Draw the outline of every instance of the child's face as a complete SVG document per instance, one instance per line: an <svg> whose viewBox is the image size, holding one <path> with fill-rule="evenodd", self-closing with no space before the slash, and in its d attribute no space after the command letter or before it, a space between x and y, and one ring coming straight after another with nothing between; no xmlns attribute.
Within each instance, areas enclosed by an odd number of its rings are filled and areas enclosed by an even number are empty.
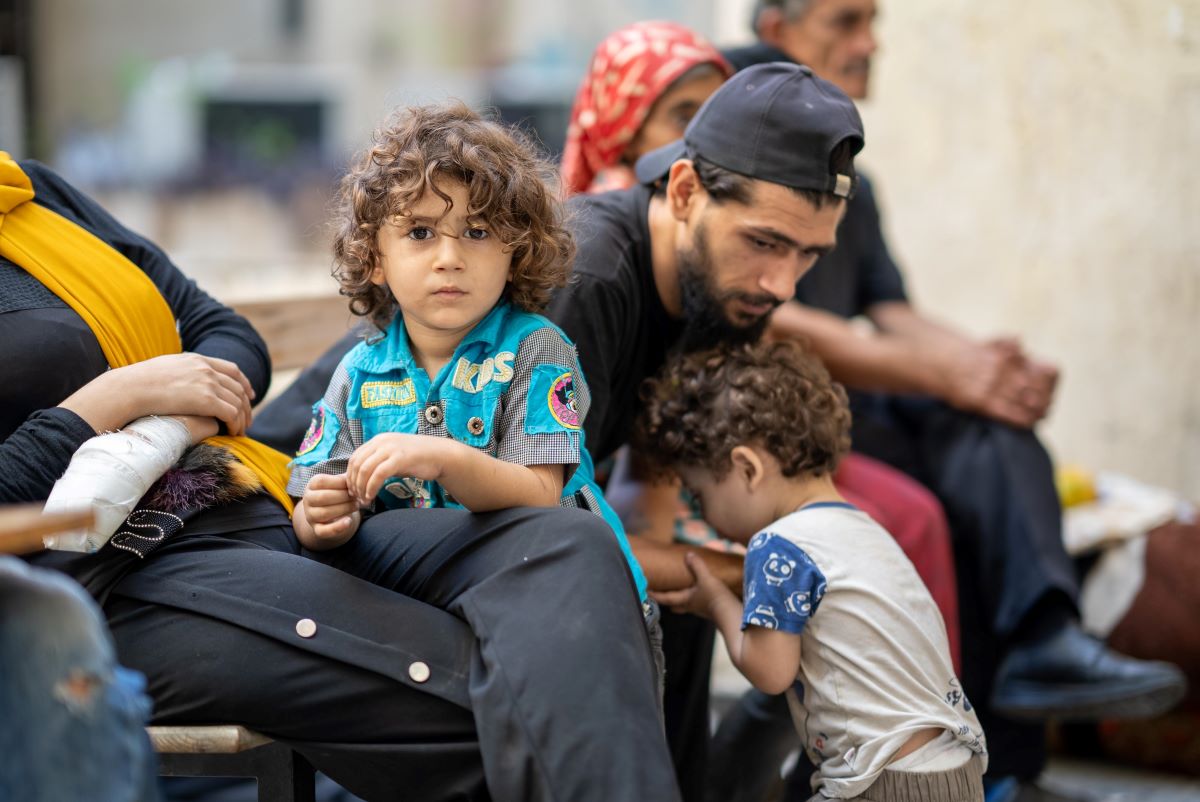
<svg viewBox="0 0 1200 802"><path fill-rule="evenodd" d="M467 217L468 189L464 183L442 178L437 187L452 199L454 205L447 213L443 199L428 190L402 215L397 215L384 222L378 233L380 263L371 276L372 283L389 288L404 316L406 327L441 333L467 333L496 305L511 277L512 253L483 220Z"/></svg>
<svg viewBox="0 0 1200 802"><path fill-rule="evenodd" d="M775 510L767 496L751 489L744 475L738 469L731 470L718 480L710 470L691 467L679 467L678 471L684 486L699 502L703 519L724 538L745 544L757 533L773 522Z"/></svg>

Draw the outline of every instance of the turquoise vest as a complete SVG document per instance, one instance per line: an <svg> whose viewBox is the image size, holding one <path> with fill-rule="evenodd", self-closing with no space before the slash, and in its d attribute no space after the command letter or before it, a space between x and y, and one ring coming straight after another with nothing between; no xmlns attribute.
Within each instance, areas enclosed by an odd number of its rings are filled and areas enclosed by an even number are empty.
<svg viewBox="0 0 1200 802"><path fill-rule="evenodd" d="M526 336L549 327L571 346L568 336L546 318L501 303L476 325L455 350L452 358L432 380L412 356L402 318L398 314L382 339L357 344L342 360L352 381L344 417L362 424L363 443L380 433L418 433L421 416L443 416L450 438L481 449L492 443L499 405L513 382L516 357ZM612 527L633 573L641 598L645 600L646 579L631 551L622 524L595 483L593 462L584 444L584 433L576 410L573 376L584 376L576 357L570 365L544 363L534 366L525 403L525 434L565 434L578 442L581 461L562 492L568 506L593 507ZM396 476L387 482L377 497L388 508L427 507L463 508L437 483ZM334 415L325 415L323 442L332 444L337 434L328 427L339 425ZM299 464L313 464L324 458L321 447L296 457Z"/></svg>

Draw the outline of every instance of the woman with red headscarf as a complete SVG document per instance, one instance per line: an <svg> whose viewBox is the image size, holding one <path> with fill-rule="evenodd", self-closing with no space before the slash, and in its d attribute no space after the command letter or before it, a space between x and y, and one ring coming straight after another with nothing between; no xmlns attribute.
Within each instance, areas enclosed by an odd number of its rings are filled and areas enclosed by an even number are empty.
<svg viewBox="0 0 1200 802"><path fill-rule="evenodd" d="M732 74L732 68L717 50L701 36L679 24L664 21L637 22L612 33L596 49L575 98L561 165L564 194L569 195L630 187L634 182L633 165L642 154L681 138L685 128L701 104Z"/></svg>

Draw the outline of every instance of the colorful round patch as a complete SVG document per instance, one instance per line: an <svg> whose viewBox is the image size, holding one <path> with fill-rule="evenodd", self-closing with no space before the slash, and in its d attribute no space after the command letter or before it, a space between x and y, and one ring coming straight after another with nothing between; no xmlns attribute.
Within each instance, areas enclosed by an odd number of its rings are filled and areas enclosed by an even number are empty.
<svg viewBox="0 0 1200 802"><path fill-rule="evenodd" d="M316 411L308 429L305 434L297 452L296 456L301 456L311 451L320 443L323 438L325 427L325 407L321 404Z"/></svg>
<svg viewBox="0 0 1200 802"><path fill-rule="evenodd" d="M572 372L566 372L559 376L552 384L548 393L547 402L551 414L557 422L566 428L574 430L580 429L580 420Z"/></svg>

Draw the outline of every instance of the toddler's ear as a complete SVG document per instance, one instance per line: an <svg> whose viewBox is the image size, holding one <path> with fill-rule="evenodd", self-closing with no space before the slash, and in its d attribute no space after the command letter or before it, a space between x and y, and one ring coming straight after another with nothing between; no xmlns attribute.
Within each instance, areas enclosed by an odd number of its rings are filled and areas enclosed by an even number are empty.
<svg viewBox="0 0 1200 802"><path fill-rule="evenodd" d="M762 482L765 477L766 468L760 455L752 448L740 444L732 450L730 456L735 473L742 478L748 490L753 490Z"/></svg>

